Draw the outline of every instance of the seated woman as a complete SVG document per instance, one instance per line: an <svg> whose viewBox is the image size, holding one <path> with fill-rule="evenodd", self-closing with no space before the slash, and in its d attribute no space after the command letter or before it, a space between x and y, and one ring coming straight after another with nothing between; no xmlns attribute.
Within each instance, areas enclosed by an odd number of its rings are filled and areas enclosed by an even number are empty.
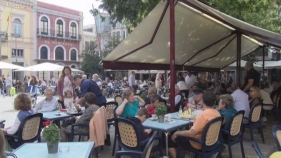
<svg viewBox="0 0 281 158"><path fill-rule="evenodd" d="M177 143L176 145L175 140L179 135L182 138L178 139L179 143L184 150L189 150L187 149L191 146L194 148L199 150L203 147L192 141L190 141L183 138L186 137L193 137L199 139L201 139L202 133L204 129L204 128L208 122L215 118L220 117L220 114L214 107L216 101L216 97L214 93L210 92L207 92L203 94L203 107L204 111L195 117L197 118L194 119L194 123L190 130L178 131L173 134L170 141L169 142L169 151L172 157L172 158L176 158L176 151Z"/></svg>
<svg viewBox="0 0 281 158"><path fill-rule="evenodd" d="M16 118L14 123L13 126L3 129L3 132L9 134L13 135L14 134L17 132L20 125L22 121L26 119L29 116L33 114L34 114L34 112L31 108L31 100L29 96L27 94L23 93L19 93L14 100L14 109L19 111Z"/></svg>
<svg viewBox="0 0 281 158"><path fill-rule="evenodd" d="M262 103L261 99L261 95L260 90L258 87L254 86L253 85L250 89L250 96L249 94L250 98L249 100L250 108L255 105L260 104Z"/></svg>
<svg viewBox="0 0 281 158"><path fill-rule="evenodd" d="M139 106L143 106L145 103L143 99L138 96L134 96L134 94L133 89L129 88L123 92L123 101L118 107L116 110L116 114L122 118L134 117L136 114L139 108Z"/></svg>
<svg viewBox="0 0 281 158"><path fill-rule="evenodd" d="M225 129L227 128L230 122L231 117L237 112L234 108L234 101L232 96L228 94L224 94L226 95L222 95L220 96L219 107L219 111L221 115L222 116L224 117L224 121L225 123L223 127Z"/></svg>
<svg viewBox="0 0 281 158"><path fill-rule="evenodd" d="M91 92L89 92L84 95L85 102L88 107L81 116L82 117L75 117L76 121L75 124L89 124L90 121L93 116L94 112L98 110L99 108L99 106L95 105L96 97L97 96L93 93ZM66 126L68 127L61 127L61 134L62 142L66 142L67 140L68 135L71 134L71 125ZM89 129L85 127L78 127L74 128L74 133L82 133L84 134L89 132Z"/></svg>

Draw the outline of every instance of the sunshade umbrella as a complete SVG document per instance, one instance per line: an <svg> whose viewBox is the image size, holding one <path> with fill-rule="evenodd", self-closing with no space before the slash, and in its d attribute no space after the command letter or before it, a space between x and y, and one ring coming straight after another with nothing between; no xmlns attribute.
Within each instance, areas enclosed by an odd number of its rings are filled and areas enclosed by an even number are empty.
<svg viewBox="0 0 281 158"><path fill-rule="evenodd" d="M275 68L276 69L281 69L281 60L279 61L273 62L273 61L265 65L266 68L271 69Z"/></svg>
<svg viewBox="0 0 281 158"><path fill-rule="evenodd" d="M20 70L15 70L18 71L62 71L64 67L64 66L56 64L45 62L46 63L42 63L35 65L31 66L19 69ZM71 68L72 71L79 72L83 72L80 70Z"/></svg>
<svg viewBox="0 0 281 158"><path fill-rule="evenodd" d="M19 69L23 68L23 67L16 65L4 62L0 61L0 69Z"/></svg>

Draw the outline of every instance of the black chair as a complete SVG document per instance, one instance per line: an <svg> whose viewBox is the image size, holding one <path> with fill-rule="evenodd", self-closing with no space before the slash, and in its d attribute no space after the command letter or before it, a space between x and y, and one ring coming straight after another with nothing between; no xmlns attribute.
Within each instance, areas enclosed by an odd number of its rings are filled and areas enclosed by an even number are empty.
<svg viewBox="0 0 281 158"><path fill-rule="evenodd" d="M277 145L277 150L280 151L281 151L281 125L274 125L272 128L272 133L274 138Z"/></svg>
<svg viewBox="0 0 281 158"><path fill-rule="evenodd" d="M178 137L176 138L177 148L177 158L180 158L180 153L182 144L181 144L183 140L186 141L192 141L197 143L201 145L202 146L202 150L199 150L195 148L191 145L188 146L188 151L192 152L196 155L200 155L203 158L208 158L217 153L218 153L218 156L221 157L221 154L220 149L221 143L219 139L220 135L220 132L223 120L223 117L218 117L208 122L203 131L201 140L191 137Z"/></svg>
<svg viewBox="0 0 281 158"><path fill-rule="evenodd" d="M10 146L14 149L18 148L20 146L25 143L32 142L36 141L41 142L41 135L40 137L42 126L42 119L43 115L42 113L38 113L33 115L28 116L25 120L22 121L16 134L13 135L5 134L5 136L7 139Z"/></svg>
<svg viewBox="0 0 281 158"><path fill-rule="evenodd" d="M140 132L144 132L142 131L138 131L136 125L131 121L127 119L119 118L117 118L116 121L116 125L118 136L118 146L124 150L125 151L143 151L144 147L145 147L149 140L149 138L143 141L140 141ZM159 151L159 155L162 156L161 137L156 137L159 142L158 146L156 146L152 147L152 151Z"/></svg>
<svg viewBox="0 0 281 158"><path fill-rule="evenodd" d="M109 129L111 125L115 126L115 110L117 106L118 108L118 103L116 102L107 102L105 105L105 107L107 115L107 121L108 129ZM107 135L106 144L109 145L111 145L110 139L110 135L108 133Z"/></svg>
<svg viewBox="0 0 281 158"><path fill-rule="evenodd" d="M118 151L115 156L115 158L120 158L122 156L137 157L135 156L142 158L149 158L150 156L153 145L153 143L156 137L157 133L156 130L150 138L145 147L143 151Z"/></svg>
<svg viewBox="0 0 281 158"><path fill-rule="evenodd" d="M262 153L259 147L255 141L252 141L252 145L254 148L259 158L265 158L265 157Z"/></svg>
<svg viewBox="0 0 281 158"><path fill-rule="evenodd" d="M228 146L229 154L229 158L232 158L232 153L231 146L235 144L240 143L241 150L242 154L242 158L245 158L245 154L243 144L243 125L242 127L243 118L245 111L242 110L237 112L232 116L230 121L228 127L226 127L226 130L222 129L221 130L223 139L224 137L225 142Z"/></svg>
<svg viewBox="0 0 281 158"><path fill-rule="evenodd" d="M116 119L118 118L116 114L116 110L118 107L117 105L114 109L114 114L113 112L114 116L114 119L115 133L113 147L112 152L112 156L116 155L115 154L115 150L118 136L117 129Z"/></svg>
<svg viewBox="0 0 281 158"><path fill-rule="evenodd" d="M253 129L257 129L260 132L263 143L265 143L262 127L262 122L260 118L262 107L262 105L261 104L257 104L253 106L252 107L249 114L249 118L244 117L244 119L248 120L248 123L243 123L243 127L246 128L250 129L251 142L252 141L254 141L253 134Z"/></svg>
<svg viewBox="0 0 281 158"><path fill-rule="evenodd" d="M13 153L9 152L5 152L6 156L9 157L17 158L17 156Z"/></svg>
<svg viewBox="0 0 281 158"><path fill-rule="evenodd" d="M74 136L78 135L79 136L78 139L79 143L81 140L82 136L86 136L89 140L89 134L88 132L82 133L75 133L75 128L82 128L89 129L89 124L75 124L71 125L71 132L69 140L70 141L72 142L74 138Z"/></svg>

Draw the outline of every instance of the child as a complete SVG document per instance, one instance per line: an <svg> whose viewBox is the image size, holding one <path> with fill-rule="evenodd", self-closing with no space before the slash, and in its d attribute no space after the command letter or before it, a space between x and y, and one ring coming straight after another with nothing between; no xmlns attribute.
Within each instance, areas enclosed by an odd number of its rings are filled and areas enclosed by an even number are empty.
<svg viewBox="0 0 281 158"><path fill-rule="evenodd" d="M64 105L66 109L72 109L74 107L73 98L73 94L71 90L68 89L64 91Z"/></svg>
<svg viewBox="0 0 281 158"><path fill-rule="evenodd" d="M149 134L153 131L150 129L144 129L144 127L142 123L145 122L148 117L148 113L147 109L143 108L142 108L140 109L139 109L135 117L129 117L128 119L133 122L134 122L136 126L138 131L143 131L141 132L140 133L140 140L141 142L145 140L149 137Z"/></svg>
<svg viewBox="0 0 281 158"><path fill-rule="evenodd" d="M154 95L150 97L150 104L151 102L150 106L147 107L147 110L150 117L151 117L152 114L155 114L155 109L158 105L159 103L159 99L158 95Z"/></svg>

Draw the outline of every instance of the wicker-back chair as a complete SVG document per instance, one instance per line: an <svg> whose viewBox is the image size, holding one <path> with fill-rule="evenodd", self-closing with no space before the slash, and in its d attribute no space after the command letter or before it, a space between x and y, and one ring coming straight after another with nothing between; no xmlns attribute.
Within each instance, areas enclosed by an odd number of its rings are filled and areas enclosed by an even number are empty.
<svg viewBox="0 0 281 158"><path fill-rule="evenodd" d="M243 117L245 112L246 111L242 110L237 112L231 117L228 127L225 128L227 129L223 129L221 130L224 140L225 138L225 143L227 143L229 152L229 158L232 158L232 153L231 146L240 142L240 145L242 154L242 158L245 158L245 154L243 144L243 126L242 128Z"/></svg>
<svg viewBox="0 0 281 158"><path fill-rule="evenodd" d="M135 156L142 158L150 158L150 156L153 146L155 138L156 138L157 133L156 130L150 138L145 147L143 151L118 151L115 156L115 158L120 158L122 156L137 157Z"/></svg>
<svg viewBox="0 0 281 158"><path fill-rule="evenodd" d="M277 145L277 150L280 151L281 151L281 125L274 125L272 128L272 133L274 137L275 141Z"/></svg>
<svg viewBox="0 0 281 158"><path fill-rule="evenodd" d="M197 143L201 145L202 146L202 150L195 149L191 144L188 148L189 151L194 153L197 155L199 155L204 158L208 158L212 155L216 153L218 153L221 158L221 154L220 149L221 143L219 139L221 127L223 121L223 117L218 117L208 122L203 131L201 140L191 137L178 137L176 138L177 146L177 158L180 158L181 143L183 140L186 141L192 141Z"/></svg>
<svg viewBox="0 0 281 158"><path fill-rule="evenodd" d="M118 136L118 143L119 147L126 151L143 151L144 148L147 143L148 143L149 139L147 139L143 141L140 140L140 132L144 132L143 131L139 131L134 123L135 122L129 121L131 120L121 118L117 118L116 121L117 127L116 125ZM158 139L160 143L158 144L160 145L152 147L152 150L155 151L159 151L160 156L162 156L161 139L161 137L158 137L154 139Z"/></svg>
<svg viewBox="0 0 281 158"><path fill-rule="evenodd" d="M114 97L114 101L118 103L119 106L123 101L123 99L121 95L117 95Z"/></svg>
<svg viewBox="0 0 281 158"><path fill-rule="evenodd" d="M243 123L244 128L246 128L250 129L251 142L252 141L254 141L253 136L253 129L258 129L259 133L260 132L263 143L265 143L262 127L262 122L260 116L262 108L262 105L261 104L257 104L253 106L252 107L249 114L249 118L244 117L244 119L248 120L248 123Z"/></svg>
<svg viewBox="0 0 281 158"><path fill-rule="evenodd" d="M113 125L115 124L111 122L113 122L115 118L115 113L114 115L115 111L114 110L117 106L118 108L118 103L116 102L107 102L105 105L106 108L107 118L108 125Z"/></svg>
<svg viewBox="0 0 281 158"><path fill-rule="evenodd" d="M7 138L10 145L14 150L23 144L29 142L33 142L37 140L40 142L41 141L40 137L42 125L42 119L43 115L42 113L38 113L36 114L28 116L25 120L24 119L21 123L16 134L13 135L5 134L6 139Z"/></svg>

